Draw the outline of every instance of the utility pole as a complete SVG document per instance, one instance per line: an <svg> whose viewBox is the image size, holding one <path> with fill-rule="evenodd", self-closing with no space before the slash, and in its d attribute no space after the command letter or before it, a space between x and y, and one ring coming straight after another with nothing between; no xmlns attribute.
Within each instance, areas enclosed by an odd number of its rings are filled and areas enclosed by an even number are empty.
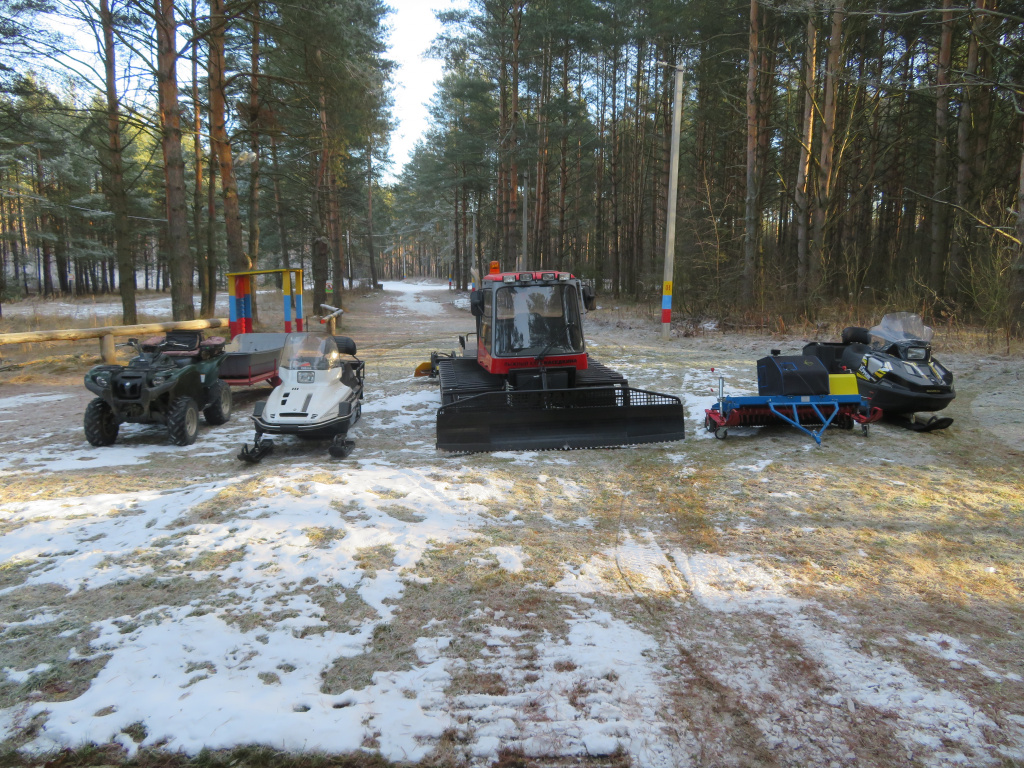
<svg viewBox="0 0 1024 768"><path fill-rule="evenodd" d="M473 233L472 239L473 256L477 265L477 278L474 282L473 289L479 289L482 281L482 267L479 255L478 235L477 226L477 213L475 210L472 214Z"/></svg>
<svg viewBox="0 0 1024 768"><path fill-rule="evenodd" d="M660 66L670 67L675 70L672 134L670 152L670 160L665 239L665 257L663 283L661 340L666 341L670 339L673 286L673 275L675 251L675 239L680 135L681 119L681 108L684 70L682 65L675 65L664 62L658 62Z"/></svg>
<svg viewBox="0 0 1024 768"><path fill-rule="evenodd" d="M522 202L522 245L521 262L518 268L520 270L525 270L528 264L527 257L527 250L528 246L527 235L527 223L528 215L527 211L528 203L528 191L529 175L527 170L524 175Z"/></svg>

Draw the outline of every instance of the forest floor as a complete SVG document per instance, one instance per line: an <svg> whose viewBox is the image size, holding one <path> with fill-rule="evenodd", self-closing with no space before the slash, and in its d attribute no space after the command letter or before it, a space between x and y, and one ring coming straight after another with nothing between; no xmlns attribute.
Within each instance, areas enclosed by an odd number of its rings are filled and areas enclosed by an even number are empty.
<svg viewBox="0 0 1024 768"><path fill-rule="evenodd" d="M267 387L235 390L235 415L224 427L203 427L193 447L173 447L160 428L125 425L115 446L98 450L85 443L80 420L90 397L80 378L95 359L96 342L0 352L18 366L0 374L0 756L31 766L65 748L108 744L99 762L260 744L284 752L379 755L389 761L436 765L839 766L1024 765L1024 387L1020 356L985 351L938 335L935 355L957 375L952 428L923 435L880 422L869 432L828 430L821 446L790 428L738 429L719 441L700 427L722 374L731 394L755 391L755 361L773 347L797 354L805 338L701 331L663 343L653 318L607 305L585 319L589 352L640 387L684 397L688 436L683 442L608 450L447 455L433 448L437 383L411 375L432 350L451 350L473 323L465 296L428 282L385 284L385 290L347 297L343 333L354 337L368 369L363 418L351 433L357 448L346 461L330 460L322 444L280 440L276 453L254 468L234 458L253 432L246 416ZM105 324L96 305L86 310L5 304L0 331Z"/></svg>

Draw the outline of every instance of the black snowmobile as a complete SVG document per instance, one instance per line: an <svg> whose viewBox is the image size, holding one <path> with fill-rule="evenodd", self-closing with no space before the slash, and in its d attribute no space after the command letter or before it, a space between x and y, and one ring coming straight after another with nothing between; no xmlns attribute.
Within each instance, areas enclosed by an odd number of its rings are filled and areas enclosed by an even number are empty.
<svg viewBox="0 0 1024 768"><path fill-rule="evenodd" d="M852 373L856 375L859 393L870 401L871 406L881 408L886 417L897 417L906 426L916 431L932 431L946 428L954 422L952 418L935 416L934 413L946 408L955 397L952 373L932 357L931 342L933 329L924 325L919 315L906 312L886 314L878 325L872 328L850 327L843 329L842 342L815 342L805 345L802 354L820 358L831 374Z"/></svg>

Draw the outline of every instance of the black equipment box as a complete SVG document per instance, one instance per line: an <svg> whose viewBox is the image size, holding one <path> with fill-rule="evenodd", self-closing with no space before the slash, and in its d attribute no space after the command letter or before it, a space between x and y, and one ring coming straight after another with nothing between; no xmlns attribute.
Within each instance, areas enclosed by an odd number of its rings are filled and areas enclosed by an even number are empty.
<svg viewBox="0 0 1024 768"><path fill-rule="evenodd" d="M809 356L773 356L762 357L757 363L758 391L759 396L783 396L828 395L830 391L828 371L820 359Z"/></svg>

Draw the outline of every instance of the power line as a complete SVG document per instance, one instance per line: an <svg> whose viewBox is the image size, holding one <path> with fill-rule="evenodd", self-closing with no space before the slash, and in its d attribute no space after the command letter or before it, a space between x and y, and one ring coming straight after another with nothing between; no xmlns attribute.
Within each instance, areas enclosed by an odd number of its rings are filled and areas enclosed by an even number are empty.
<svg viewBox="0 0 1024 768"><path fill-rule="evenodd" d="M22 192L15 194L9 192L5 190L0 190L0 196L25 198L47 203L54 206L73 209L83 212L104 215L112 215L111 211L105 211L87 208L67 203L56 203L45 198ZM161 222L167 224L166 219L144 217L128 215L127 218L148 221Z"/></svg>

